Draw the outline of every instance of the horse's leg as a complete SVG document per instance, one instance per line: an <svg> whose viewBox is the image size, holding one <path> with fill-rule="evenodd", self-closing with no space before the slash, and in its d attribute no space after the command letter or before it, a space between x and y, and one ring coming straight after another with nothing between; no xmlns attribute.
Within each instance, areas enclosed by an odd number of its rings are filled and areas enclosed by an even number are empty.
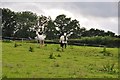
<svg viewBox="0 0 120 80"><path fill-rule="evenodd" d="M41 47L41 43L42 45L41 40L39 40L40 44L40 48Z"/></svg>
<svg viewBox="0 0 120 80"><path fill-rule="evenodd" d="M43 40L41 40L41 46L43 46Z"/></svg>
<svg viewBox="0 0 120 80"><path fill-rule="evenodd" d="M43 41L43 47L44 45L44 39Z"/></svg>
<svg viewBox="0 0 120 80"><path fill-rule="evenodd" d="M66 49L66 43L64 43L65 47Z"/></svg>
<svg viewBox="0 0 120 80"><path fill-rule="evenodd" d="M44 46L44 40L41 40L41 46Z"/></svg>

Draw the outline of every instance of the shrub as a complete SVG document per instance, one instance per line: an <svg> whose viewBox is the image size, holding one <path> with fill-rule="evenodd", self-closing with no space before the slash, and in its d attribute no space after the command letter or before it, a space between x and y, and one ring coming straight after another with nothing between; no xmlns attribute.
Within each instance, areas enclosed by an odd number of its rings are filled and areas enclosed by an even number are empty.
<svg viewBox="0 0 120 80"><path fill-rule="evenodd" d="M4 40L1 42L10 43L13 41L9 40Z"/></svg>
<svg viewBox="0 0 120 80"><path fill-rule="evenodd" d="M85 44L93 46L105 45L107 47L116 47L120 46L119 43L120 43L120 39L118 38L107 36L102 37L104 36L94 36L92 37L82 37L79 39L71 39L67 42L70 44L75 44L73 43L77 44L85 46L83 45Z"/></svg>

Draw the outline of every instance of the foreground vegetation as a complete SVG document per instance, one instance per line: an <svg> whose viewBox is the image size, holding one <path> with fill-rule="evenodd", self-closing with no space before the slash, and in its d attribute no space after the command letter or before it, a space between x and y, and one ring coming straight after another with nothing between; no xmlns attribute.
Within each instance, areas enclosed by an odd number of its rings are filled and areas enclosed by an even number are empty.
<svg viewBox="0 0 120 80"><path fill-rule="evenodd" d="M15 42L11 42L9 43L3 42L2 45L3 50L2 51L2 60L3 64L2 66L3 70L3 74L2 77L7 78L117 78L118 76L118 49L116 48L95 47L81 46L74 46L70 45L62 52L58 44L48 44L44 46L46 47L39 48L39 45L36 43L28 43L22 42L24 43L19 42L13 43Z"/></svg>

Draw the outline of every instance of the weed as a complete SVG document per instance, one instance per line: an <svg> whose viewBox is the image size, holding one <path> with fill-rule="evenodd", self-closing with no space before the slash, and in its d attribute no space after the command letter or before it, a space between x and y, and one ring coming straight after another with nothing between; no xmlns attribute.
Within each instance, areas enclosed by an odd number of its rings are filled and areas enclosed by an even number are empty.
<svg viewBox="0 0 120 80"><path fill-rule="evenodd" d="M57 63L53 66L57 67L61 66Z"/></svg>
<svg viewBox="0 0 120 80"><path fill-rule="evenodd" d="M57 57L61 57L60 53L59 55L58 53Z"/></svg>
<svg viewBox="0 0 120 80"><path fill-rule="evenodd" d="M7 80L7 76L5 75L1 78L5 80L6 78Z"/></svg>
<svg viewBox="0 0 120 80"><path fill-rule="evenodd" d="M104 52L103 55L106 56L113 56L113 54L109 52Z"/></svg>
<svg viewBox="0 0 120 80"><path fill-rule="evenodd" d="M15 42L14 47L21 46L22 46L22 44L18 44L16 43Z"/></svg>
<svg viewBox="0 0 120 80"><path fill-rule="evenodd" d="M108 63L103 65L103 69L101 70L108 72L115 72L114 67L115 69L115 63L112 63L108 62Z"/></svg>
<svg viewBox="0 0 120 80"><path fill-rule="evenodd" d="M102 53L103 53L104 56L113 56L113 54L106 50L106 47L104 45L103 51L99 52Z"/></svg>
<svg viewBox="0 0 120 80"><path fill-rule="evenodd" d="M46 47L47 45L48 44L43 45Z"/></svg>
<svg viewBox="0 0 120 80"><path fill-rule="evenodd" d="M55 58L52 52L49 56L50 59L55 59Z"/></svg>
<svg viewBox="0 0 120 80"><path fill-rule="evenodd" d="M15 43L14 46L15 47L19 46Z"/></svg>
<svg viewBox="0 0 120 80"><path fill-rule="evenodd" d="M104 46L103 51L104 52L106 52L106 46Z"/></svg>
<svg viewBox="0 0 120 80"><path fill-rule="evenodd" d="M29 47L29 51L32 52L34 52L34 48L33 47Z"/></svg>
<svg viewBox="0 0 120 80"><path fill-rule="evenodd" d="M56 51L60 51L60 50L59 46L56 50Z"/></svg>
<svg viewBox="0 0 120 80"><path fill-rule="evenodd" d="M19 74L19 71L16 71L13 73L18 74Z"/></svg>

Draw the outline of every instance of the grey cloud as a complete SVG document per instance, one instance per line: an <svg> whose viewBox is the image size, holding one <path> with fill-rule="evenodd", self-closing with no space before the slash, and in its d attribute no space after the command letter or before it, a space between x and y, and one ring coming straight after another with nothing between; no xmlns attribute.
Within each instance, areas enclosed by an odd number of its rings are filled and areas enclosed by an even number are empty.
<svg viewBox="0 0 120 80"><path fill-rule="evenodd" d="M51 8L64 9L76 14L80 14L78 13L86 15L90 16L88 15L92 16L105 17L117 17L118 11L118 3L116 2L71 2L61 3L63 2L59 3L55 2L54 3L50 2L46 3L38 3L36 4L41 4L45 6L49 9Z"/></svg>
<svg viewBox="0 0 120 80"><path fill-rule="evenodd" d="M9 7L16 8L14 7L21 9L19 10L23 9L26 10L24 9L29 10L38 11L38 10L43 13L42 10L43 9L54 9L52 8L63 9L69 11L72 13L77 14L81 14L89 16L105 17L117 17L118 15L117 16L118 12L118 3L116 2L40 2L36 3L38 2L34 3L15 3L9 2L11 3L7 2L9 3L2 3L3 6L7 6Z"/></svg>

